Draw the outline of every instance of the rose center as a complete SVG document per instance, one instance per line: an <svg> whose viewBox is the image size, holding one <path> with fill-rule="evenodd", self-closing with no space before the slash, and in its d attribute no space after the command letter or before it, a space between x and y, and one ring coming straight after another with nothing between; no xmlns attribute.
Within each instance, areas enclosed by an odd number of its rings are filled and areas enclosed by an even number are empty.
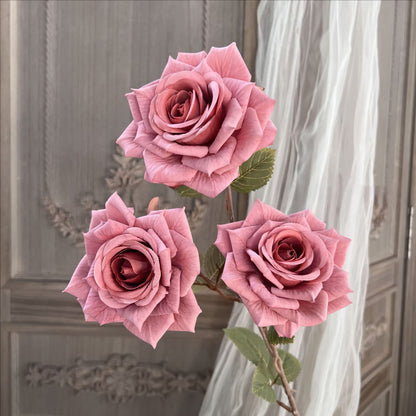
<svg viewBox="0 0 416 416"><path fill-rule="evenodd" d="M152 275L152 268L146 257L138 251L132 250L125 250L114 256L111 262L111 268L116 282L123 288L129 290L134 290L148 283Z"/></svg>
<svg viewBox="0 0 416 416"><path fill-rule="evenodd" d="M169 119L172 123L178 123L183 122L186 118L190 109L191 104L190 103L192 97L192 93L188 91L182 90L170 98L167 107L167 111Z"/></svg>
<svg viewBox="0 0 416 416"><path fill-rule="evenodd" d="M289 237L278 241L274 248L273 253L274 257L278 260L287 261L295 260L303 256L304 251L302 243L297 240L297 239Z"/></svg>

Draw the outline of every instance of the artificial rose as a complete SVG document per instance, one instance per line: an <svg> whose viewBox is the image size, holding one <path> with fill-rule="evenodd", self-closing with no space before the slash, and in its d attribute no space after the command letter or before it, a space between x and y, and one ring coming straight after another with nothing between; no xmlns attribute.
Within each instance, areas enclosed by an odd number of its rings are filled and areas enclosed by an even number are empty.
<svg viewBox="0 0 416 416"><path fill-rule="evenodd" d="M251 76L235 44L223 48L212 48L207 55L204 51L197 53L179 53L176 59L170 58L159 80L150 83L126 95L130 106L133 120L117 141L128 157L144 158L146 168L145 179L154 183L162 183L172 187L184 185L210 197L215 197L229 185L239 174L239 166L256 151L272 144L277 130L269 119L275 102L250 81Z"/></svg>
<svg viewBox="0 0 416 416"><path fill-rule="evenodd" d="M227 286L239 294L256 324L260 326L274 326L279 336L292 337L300 326L312 326L323 322L328 315L350 304L347 294L351 291L348 283L347 274L342 268L350 240L340 235L333 229L326 230L324 223L319 220L308 210L290 215L285 214L257 200L250 211L246 220L218 226L218 235L215 245L227 257L222 277Z"/></svg>
<svg viewBox="0 0 416 416"><path fill-rule="evenodd" d="M158 341L167 330L194 332L196 319L201 311L197 303L191 287L199 271L199 258L197 249L193 242L189 226L183 209L171 209L151 212L145 216L136 219L131 208L127 208L118 195L114 194L108 199L105 210L92 211L92 217L89 231L84 236L86 253L76 269L65 291L77 297L82 307L87 321L97 321L101 324L112 322L122 322L126 328L138 337L155 347Z"/></svg>

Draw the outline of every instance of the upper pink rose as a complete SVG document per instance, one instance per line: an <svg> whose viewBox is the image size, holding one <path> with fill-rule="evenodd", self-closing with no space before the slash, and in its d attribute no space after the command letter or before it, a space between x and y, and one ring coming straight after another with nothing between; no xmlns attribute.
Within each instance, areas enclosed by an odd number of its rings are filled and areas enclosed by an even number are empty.
<svg viewBox="0 0 416 416"><path fill-rule="evenodd" d="M325 224L319 220L308 210L288 216L258 200L254 204L246 220L218 226L218 236L215 244L226 257L226 261L222 277L227 286L239 294L256 324L260 326L274 326L279 336L292 337L300 326L312 326L323 322L328 315L351 303L346 295L351 291L348 283L347 274L342 268L350 240L340 235L333 229L325 230Z"/></svg>
<svg viewBox="0 0 416 416"><path fill-rule="evenodd" d="M152 212L146 216L135 218L132 208L127 208L118 195L114 193L106 202L106 209L93 211L89 232L84 234L86 253L74 273L65 291L77 297L83 309L86 321L97 321L101 324L112 322L122 322L126 328L138 337L155 347L158 341L167 330L194 332L197 315L201 312L191 288L194 281L199 272L200 263L197 249L193 242L188 223L183 209L172 209Z"/></svg>
<svg viewBox="0 0 416 416"><path fill-rule="evenodd" d="M197 53L179 53L176 60L170 57L160 79L146 85L126 95L132 112L133 120L117 141L129 157L144 158L146 168L145 179L151 182L165 184L172 187L185 185L210 197L215 197L229 185L239 174L239 166L256 151L272 144L277 130L269 119L275 102L250 81L251 76L235 44L223 48L212 48L207 55L204 51Z"/></svg>

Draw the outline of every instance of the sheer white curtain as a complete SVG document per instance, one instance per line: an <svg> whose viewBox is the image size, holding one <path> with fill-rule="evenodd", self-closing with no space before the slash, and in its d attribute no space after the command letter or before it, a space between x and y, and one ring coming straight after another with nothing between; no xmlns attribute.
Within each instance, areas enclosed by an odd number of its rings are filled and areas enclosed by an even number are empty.
<svg viewBox="0 0 416 416"><path fill-rule="evenodd" d="M352 239L345 267L349 271L352 305L330 316L326 322L316 327L300 329L289 349L302 361L302 371L295 385L297 403L302 416L356 415L359 400L360 382L359 353L365 295L368 278L368 238L370 229L373 197L373 169L377 123L377 104L379 87L377 41L379 2L347 1L261 1L258 11L259 36L256 68L257 84L264 86L267 93L277 100L273 119L279 131L275 141L277 156L274 176L267 186L253 195L250 202L257 198L287 213L309 208L330 226ZM254 369L229 341L223 340L213 376L200 413L205 416L253 416L287 414L285 410L256 398L251 392L251 380ZM249 314L241 305L235 305L229 326L254 327Z"/></svg>

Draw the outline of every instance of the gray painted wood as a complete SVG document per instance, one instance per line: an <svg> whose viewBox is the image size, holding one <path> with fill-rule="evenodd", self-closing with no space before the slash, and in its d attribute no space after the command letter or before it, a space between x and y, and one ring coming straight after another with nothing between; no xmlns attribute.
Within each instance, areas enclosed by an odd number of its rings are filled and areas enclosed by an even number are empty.
<svg viewBox="0 0 416 416"><path fill-rule="evenodd" d="M132 118L124 94L159 77L169 55L175 56L180 51L197 51L236 42L243 52L245 1L37 1L1 2L1 222L1 415L129 415L133 414L172 415L196 414L203 397L202 391L191 391L197 380L213 368L215 358L230 311L231 305L214 294L202 292L197 297L204 312L198 320L196 334L171 333L162 340L156 351L133 336L120 325L108 325L101 328L93 323L85 323L76 299L61 293L83 253L79 244L81 233L88 225L90 208L101 208L107 197L116 189L140 215L151 197L160 194L162 206L186 206L192 217L195 241L203 251L215 240L217 223L226 222L222 200L193 202L179 197L171 190L144 182L142 162L130 162L116 153L115 141ZM196 378L184 391L175 391L164 398L138 395L125 403L115 403L91 386L91 381L85 374L92 362L104 369L113 353L131 356L134 362L146 366L165 364L167 370L172 371L175 383L182 381L179 371ZM122 397L128 396L129 386L116 368L109 374L119 385ZM28 385L32 363L38 363L38 387ZM77 395L64 375L65 371L75 371ZM117 180L130 174L129 186L121 188ZM77 358L83 359L84 365L76 363ZM60 376L52 377L58 367ZM157 390L157 382L148 385Z"/></svg>
<svg viewBox="0 0 416 416"><path fill-rule="evenodd" d="M364 330L361 354L362 362L362 391L359 415L369 416L414 414L414 406L409 406L406 411L402 406L397 414L398 397L413 395L411 385L402 383L399 391L399 377L402 316L402 304L405 276L405 266L407 250L408 200L408 189L410 177L410 160L413 137L409 132L408 124L414 121L414 73L407 78L408 71L413 67L414 42L409 44L411 2L382 2L379 19L379 53L380 75L379 118L374 178L376 187L372 230L370 244L370 277L364 319ZM406 362L401 365L408 366L414 359L414 352L407 351ZM407 294L409 304L414 304L416 297L408 298L413 294Z"/></svg>
<svg viewBox="0 0 416 416"><path fill-rule="evenodd" d="M416 234L416 222L415 218L416 200L416 159L415 155L416 149L415 115L416 111L414 94L416 87L416 8L414 3L412 3L409 19L410 23L408 79L405 126L405 135L410 139L405 150L412 159L412 165L409 210L409 216L412 215L412 220L409 219L408 227L409 231L409 237L407 249L407 268L403 288L402 327L400 358L400 368L399 389L397 409L397 415L412 416L416 407L416 398L413 387L416 379L416 356L415 352L416 334L416 284L415 280L416 274L416 246L415 242Z"/></svg>
<svg viewBox="0 0 416 416"><path fill-rule="evenodd" d="M114 160L114 141L130 118L124 92L158 77L169 54L175 55L179 50L197 51L212 45L221 46L235 40L243 51L243 37L247 40L244 50L245 58L252 62L255 39L255 1L215 1L65 2L23 1L14 3L0 2L1 10L1 208L1 415L137 414L138 407L145 414L195 414L202 399L201 393L176 394L165 399L137 398L122 405L107 402L104 396L87 390L76 395L70 387L53 384L34 388L28 386L25 377L29 363L66 367L73 365L76 358L104 363L113 352L132 355L137 361L151 363L165 361L171 370L201 371L212 367L230 306L209 293L198 296L205 312L199 320L196 334L172 334L165 338L156 353L116 324L100 328L94 324L85 324L78 304L70 297L59 294L83 251L52 224L44 203L46 195L72 217L78 234L88 219L88 203L102 204L110 192L105 178L113 178L110 168L119 169L121 165ZM401 315L407 215L407 189L414 113L413 102L412 65L406 82L409 50L414 54L414 36L409 48L408 40L410 2L383 2L380 17L381 112L375 172L376 186L375 226L371 242L371 275L368 292L362 355L363 383L360 411L364 416L394 415L396 404L400 403L399 414L404 415L415 407L411 384L415 378L414 329L414 256L409 262L406 289L399 402L397 396ZM139 182L138 191L125 190L125 197L140 210L142 200L161 192L166 204L184 204L173 192ZM212 206L194 235L203 249L215 238L215 224L222 219L216 215L223 201ZM244 200L239 202L240 216L244 214ZM140 170L140 166L126 168Z"/></svg>

